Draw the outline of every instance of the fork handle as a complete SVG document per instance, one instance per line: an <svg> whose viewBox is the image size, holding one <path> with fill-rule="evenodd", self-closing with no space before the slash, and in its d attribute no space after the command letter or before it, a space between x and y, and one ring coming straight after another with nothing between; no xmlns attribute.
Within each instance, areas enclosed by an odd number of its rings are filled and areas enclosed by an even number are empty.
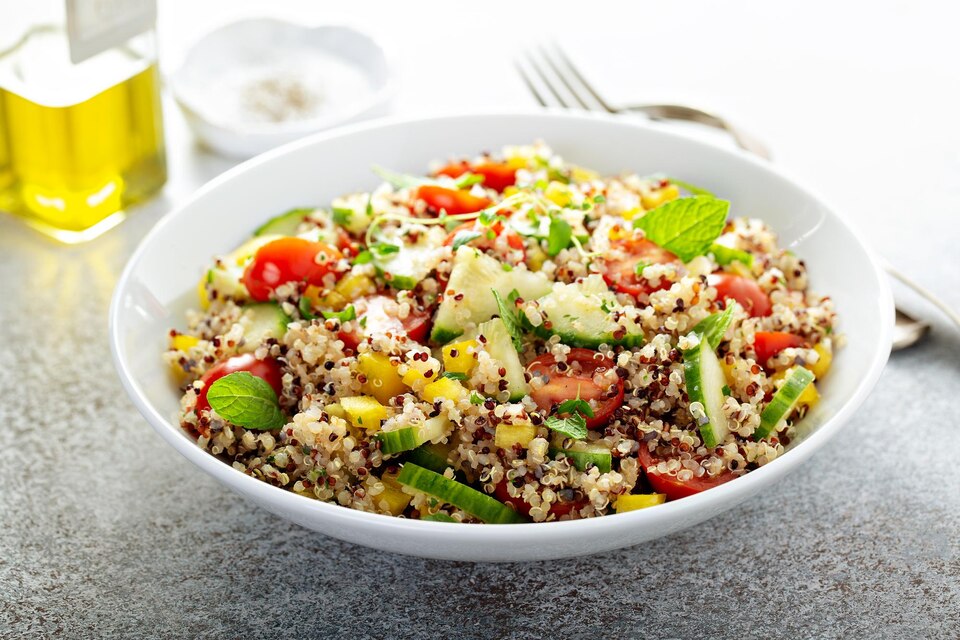
<svg viewBox="0 0 960 640"><path fill-rule="evenodd" d="M642 113L654 120L676 120L693 122L725 131L732 137L737 146L766 160L771 160L771 155L768 149L759 140L736 127L726 120L718 115L684 105L672 104L635 104L622 107L622 111Z"/></svg>

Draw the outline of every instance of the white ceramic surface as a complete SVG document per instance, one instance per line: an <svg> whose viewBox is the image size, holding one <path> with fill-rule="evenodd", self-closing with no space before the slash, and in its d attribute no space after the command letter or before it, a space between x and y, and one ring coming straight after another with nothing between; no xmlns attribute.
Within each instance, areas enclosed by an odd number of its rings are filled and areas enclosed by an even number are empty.
<svg viewBox="0 0 960 640"><path fill-rule="evenodd" d="M170 78L171 89L191 128L200 140L220 154L237 158L247 158L324 129L385 114L395 87L393 72L382 46L370 36L352 27L338 25L304 26L272 18L251 18L225 25L204 36L189 50L183 63ZM235 83L227 80L275 73L281 80L284 73L292 73L321 92L324 110L307 119L272 122L242 122L234 109L241 98Z"/></svg>
<svg viewBox="0 0 960 640"><path fill-rule="evenodd" d="M487 561L523 561L589 554L640 543L700 523L763 491L775 491L774 482L799 465L835 434L869 395L888 357L894 311L887 283L872 254L835 211L772 166L740 152L724 150L647 125L607 116L539 112L515 114L482 114L368 123L317 135L262 155L217 178L157 225L133 255L116 288L110 314L110 339L116 366L129 396L161 437L195 465L230 488L276 514L324 534L389 551L436 558ZM666 173L707 188L732 202L732 214L762 217L780 234L781 242L807 260L812 287L833 296L847 340L822 388L823 400L803 423L809 434L799 439L785 455L739 479L697 495L649 509L587 520L515 525L466 525L410 520L365 513L305 498L250 478L201 450L177 425L178 393L160 357L170 327L183 326L183 311L194 303L195 284L212 255L235 248L265 218L292 207L307 204L327 205L336 194L373 188L379 181L368 169L374 164L414 173L422 171L429 161L533 140L543 139L568 160L606 172ZM782 526L794 526L788 509L781 514Z"/></svg>

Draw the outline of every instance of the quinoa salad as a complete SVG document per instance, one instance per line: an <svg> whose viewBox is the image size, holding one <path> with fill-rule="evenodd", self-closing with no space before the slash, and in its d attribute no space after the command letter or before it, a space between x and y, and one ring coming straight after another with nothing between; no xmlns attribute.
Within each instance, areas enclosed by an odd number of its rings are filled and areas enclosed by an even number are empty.
<svg viewBox="0 0 960 640"><path fill-rule="evenodd" d="M171 330L165 357L182 392L180 423L202 448L245 474L303 496L378 514L446 522L503 523L580 519L651 507L719 486L779 457L797 436L798 423L819 400L818 383L829 371L838 340L832 299L810 291L804 261L778 245L774 230L720 197L672 177L625 174L609 177L565 161L541 142L436 164L419 176L373 168L383 181L371 192L346 194L319 208L298 208L270 218L233 251L214 259L198 284L199 310L187 312L184 330Z"/></svg>

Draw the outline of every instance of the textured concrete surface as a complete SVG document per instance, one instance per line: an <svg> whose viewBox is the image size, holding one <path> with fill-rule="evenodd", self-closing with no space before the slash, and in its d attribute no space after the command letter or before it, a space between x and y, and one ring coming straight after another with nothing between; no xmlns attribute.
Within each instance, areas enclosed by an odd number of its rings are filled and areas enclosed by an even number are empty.
<svg viewBox="0 0 960 640"><path fill-rule="evenodd" d="M893 357L871 398L843 432L802 469L765 495L698 527L642 546L585 559L499 566L436 562L381 553L324 538L253 508L192 467L159 440L126 398L110 362L105 324L109 297L127 256L170 203L160 199L108 236L80 248L55 246L0 215L0 638L411 637L561 637L960 638L960 452L956 397L960 388L960 334L907 295L913 309L936 320L928 342ZM952 122L960 104L952 79L959 46L949 30L957 16L930 15L932 5L905 12L879 6L865 31L858 12L832 3L794 15L785 28L772 9L759 9L766 46L811 30L824 14L835 29L816 42L826 64L817 67L817 84L807 86L800 55L792 78L772 72L726 93L684 80L752 126L777 152L777 160L838 203L883 255L960 308L960 265L955 248L960 236L960 130L936 124ZM437 62L428 49L407 54L438 65L453 89L446 95L418 91L414 76L400 102L409 110L437 99L452 107L529 105L516 79L477 97L457 55ZM168 112L172 176L167 198L177 201L228 164L192 149L175 112ZM195 30L191 3L163 3L170 36ZM356 19L384 25L417 16L395 2L374 12L358 7ZM754 71L765 64L750 46L728 42L733 58ZM402 30L406 44L426 40L425 26L410 18ZM508 50L488 66L512 79ZM643 98L639 87L610 83L625 98ZM466 27L479 39L485 24L479 12ZM729 10L699 3L695 11L715 12L707 25ZM680 21L690 6L656 9ZM858 76L856 95L843 94L852 73ZM825 92L846 98L820 107ZM864 36L850 48L846 28ZM923 99L923 115L911 116L908 109Z"/></svg>
<svg viewBox="0 0 960 640"><path fill-rule="evenodd" d="M0 327L5 345L0 352L0 515L0 636L165 637L332 635L343 629L358 637L394 637L427 634L470 637L564 635L807 637L955 637L960 631L960 490L955 399L960 373L960 338L941 325L925 345L895 356L862 413L813 462L765 496L694 529L643 546L579 560L497 566L439 562L382 554L325 538L279 520L247 504L186 463L155 436L124 395L107 354L106 309L115 279L135 241L157 216L146 210L121 230L83 248L55 247L7 219L0 220Z"/></svg>

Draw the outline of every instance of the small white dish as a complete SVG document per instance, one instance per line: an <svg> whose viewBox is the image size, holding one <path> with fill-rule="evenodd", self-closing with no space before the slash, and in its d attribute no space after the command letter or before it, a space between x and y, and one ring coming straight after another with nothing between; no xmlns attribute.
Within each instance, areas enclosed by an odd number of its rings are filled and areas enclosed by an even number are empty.
<svg viewBox="0 0 960 640"><path fill-rule="evenodd" d="M189 50L182 65L170 78L172 92L193 131L204 144L223 155L245 158L327 128L385 114L394 89L393 73L384 49L370 36L351 27L338 25L304 26L272 18L252 18L228 24L206 35Z"/></svg>
<svg viewBox="0 0 960 640"><path fill-rule="evenodd" d="M833 209L769 164L740 151L722 149L651 125L613 116L563 112L449 116L368 123L314 136L258 157L218 177L177 210L164 218L145 238L129 262L117 286L110 311L110 338L115 364L128 394L159 435L192 463L228 487L271 512L326 535L393 552L436 558L476 561L528 561L590 554L633 545L697 524L773 487L776 481L802 464L849 420L871 392L889 356L894 313L887 278L862 240ZM249 477L203 450L178 426L179 393L161 357L170 327L183 327L185 310L196 305L195 285L212 256L234 249L265 219L289 208L315 203L323 207L341 193L373 188L379 182L369 169L375 164L410 173L422 172L430 161L539 139L543 139L565 158L607 174L664 172L708 189L731 201L734 214L764 218L779 234L781 243L805 259L813 289L832 296L846 340L821 388L822 400L801 424L805 431L784 455L738 479L696 495L648 509L584 520L510 525L456 524L403 519L363 512L306 498ZM783 527L796 526L788 506L778 517Z"/></svg>

